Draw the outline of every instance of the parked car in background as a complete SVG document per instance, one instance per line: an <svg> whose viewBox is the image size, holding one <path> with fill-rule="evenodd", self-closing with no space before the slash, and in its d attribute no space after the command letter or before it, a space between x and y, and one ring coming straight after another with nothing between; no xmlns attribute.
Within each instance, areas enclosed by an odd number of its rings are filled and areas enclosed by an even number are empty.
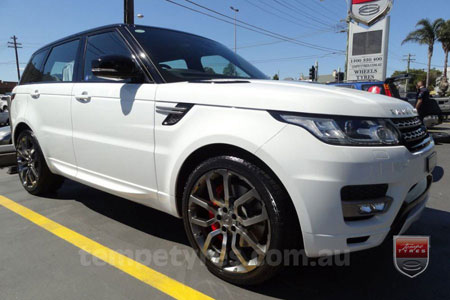
<svg viewBox="0 0 450 300"><path fill-rule="evenodd" d="M12 97L10 108L20 183L30 194L39 195L58 190L65 177L182 218L188 240L211 272L223 279L236 284L258 284L274 276L283 267L272 260L293 247L303 245L306 255L316 257L372 248L405 231L420 215L425 207L436 161L434 142L410 105L402 101L370 93L363 93L337 87L289 81L272 81L252 65L226 47L212 40L183 32L146 26L112 25L76 34L45 46L33 54ZM165 231L163 220L157 227Z"/></svg>
<svg viewBox="0 0 450 300"><path fill-rule="evenodd" d="M6 95L1 95L0 98L0 112L2 112L8 110L8 100L10 96Z"/></svg>
<svg viewBox="0 0 450 300"><path fill-rule="evenodd" d="M431 99L437 102L439 107L442 114L442 115L446 116L450 114L450 97L432 97Z"/></svg>
<svg viewBox="0 0 450 300"><path fill-rule="evenodd" d="M0 126L4 126L9 125L9 113L7 110L5 111L0 112Z"/></svg>
<svg viewBox="0 0 450 300"><path fill-rule="evenodd" d="M11 131L11 127L9 126L3 126L5 127L0 127L0 145L7 145L12 144Z"/></svg>
<svg viewBox="0 0 450 300"><path fill-rule="evenodd" d="M404 96L403 98L407 101L414 107L417 101L417 92L407 92Z"/></svg>
<svg viewBox="0 0 450 300"><path fill-rule="evenodd" d="M396 86L394 83L399 78L395 77L393 78L389 78L384 81L376 81L356 82L328 83L328 85L359 90L366 91L371 93L384 95L389 97L393 97L398 99L402 99Z"/></svg>

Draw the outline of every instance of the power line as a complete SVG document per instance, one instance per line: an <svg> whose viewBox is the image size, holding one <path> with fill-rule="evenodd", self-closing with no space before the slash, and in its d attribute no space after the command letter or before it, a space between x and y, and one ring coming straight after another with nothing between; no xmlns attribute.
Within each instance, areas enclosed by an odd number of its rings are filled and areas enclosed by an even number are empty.
<svg viewBox="0 0 450 300"><path fill-rule="evenodd" d="M259 1L259 2L270 8L288 16L296 20L300 20L299 19L298 17L293 15L290 12L293 10L289 9L289 13L274 6L262 0ZM314 26L317 28L321 28L323 29L324 27L320 27L318 26L323 26L320 22L319 24L321 25L314 25L310 24L310 26ZM325 29L326 28L328 28L333 27L328 24L325 24ZM314 20L313 18L312 20Z"/></svg>
<svg viewBox="0 0 450 300"><path fill-rule="evenodd" d="M331 20L332 21L329 15L326 15L324 14L320 11L313 9L307 5L303 3L298 3L302 6L300 8L297 4L293 4L287 1L284 0L280 0L278 1L282 1L286 4L292 7L294 10L302 12L302 14L307 14L310 18L314 18L314 17L318 19L317 15L318 16L319 15L325 18L326 21L323 20L325 19L319 19L322 21L327 22ZM309 13L303 12L304 8L305 8L312 12L315 15L311 16ZM336 17L336 13L334 11L333 16L333 18Z"/></svg>
<svg viewBox="0 0 450 300"><path fill-rule="evenodd" d="M282 35L251 24L238 20L236 21L245 25L237 24L237 26L268 36L282 40L283 40L306 47L326 52L335 51L343 51L341 50L335 49L321 46L305 42ZM234 23L230 21L222 19L204 12L198 10L191 7L186 6L171 0L164 0L166 1L184 8L193 11L216 19L230 24L234 25ZM235 19L231 17L211 9L201 5L189 0L185 0L185 1L212 12L226 18L233 20Z"/></svg>
<svg viewBox="0 0 450 300"><path fill-rule="evenodd" d="M288 61L303 60L315 58L322 58L335 55L343 55L343 53L327 53L329 54L319 55L310 55L291 57L278 58L268 59L255 60L249 61L256 64L257 63L277 62L284 61Z"/></svg>
<svg viewBox="0 0 450 300"><path fill-rule="evenodd" d="M318 19L318 18L300 10L290 4L285 4L285 3L278 0L271 0L278 4L282 6L303 16L304 17L308 18L312 21L317 22L315 23L321 24L327 26L331 26L331 24L327 23L324 22Z"/></svg>
<svg viewBox="0 0 450 300"><path fill-rule="evenodd" d="M320 27L314 27L307 24L303 24L296 21L294 21L290 19L277 14L272 11L269 10L254 3L249 0L244 0L247 2L251 5L267 13L268 14L275 16L278 18L291 23L299 26L303 28L324 30ZM292 18L296 20L298 18L291 17ZM288 14L287 16L290 17L290 16Z"/></svg>
<svg viewBox="0 0 450 300"><path fill-rule="evenodd" d="M276 40L278 41L268 42L264 42L253 44L249 44L236 48L239 49L243 49L256 47L269 45L281 43L285 42L287 41L281 40ZM330 31L318 30L319 31L312 32L309 34L307 34L295 37L295 38L299 38L311 36L316 36L320 34L324 34L333 32L334 31Z"/></svg>
<svg viewBox="0 0 450 300"><path fill-rule="evenodd" d="M299 19L298 17L278 8L277 7L263 1L264 0L259 0L259 3L262 4L266 6L272 10L274 10L295 20L298 21ZM331 27L328 25L326 25L326 27L321 26L323 25L307 24L303 22L303 26L308 26L309 28L313 27L316 29L327 29Z"/></svg>
<svg viewBox="0 0 450 300"><path fill-rule="evenodd" d="M310 1L319 7L317 8L319 8L326 11L330 12L331 15L335 15L336 13L336 11L333 11L321 3L316 0L312 0ZM296 0L295 1L302 5L306 6L302 1ZM336 1L334 0L329 1L330 4L336 4ZM335 8L340 8L338 9L342 8L337 6L337 5L334 5Z"/></svg>

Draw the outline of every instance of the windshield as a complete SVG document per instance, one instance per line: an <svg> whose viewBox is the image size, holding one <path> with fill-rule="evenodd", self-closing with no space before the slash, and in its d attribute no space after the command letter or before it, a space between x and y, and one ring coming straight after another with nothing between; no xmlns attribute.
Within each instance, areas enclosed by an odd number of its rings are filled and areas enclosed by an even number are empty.
<svg viewBox="0 0 450 300"><path fill-rule="evenodd" d="M237 79L268 79L263 73L239 56L224 46L212 40L189 34L170 30L141 26L137 26L131 29L132 33L150 57L158 69L161 74L167 82L190 81L212 79L232 78Z"/></svg>

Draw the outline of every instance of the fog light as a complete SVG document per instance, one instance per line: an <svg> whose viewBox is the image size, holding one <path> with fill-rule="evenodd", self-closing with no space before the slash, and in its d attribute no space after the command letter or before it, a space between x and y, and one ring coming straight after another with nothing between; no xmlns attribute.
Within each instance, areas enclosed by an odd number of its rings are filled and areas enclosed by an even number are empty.
<svg viewBox="0 0 450 300"><path fill-rule="evenodd" d="M380 212L384 211L385 207L386 207L386 203L382 203L384 202L380 203L376 203L372 205L373 209L378 212Z"/></svg>
<svg viewBox="0 0 450 300"><path fill-rule="evenodd" d="M372 213L373 210L372 209L371 205L365 204L359 206L359 210L361 214L368 214Z"/></svg>
<svg viewBox="0 0 450 300"><path fill-rule="evenodd" d="M364 200L360 201L342 201L343 214L345 219L351 218L366 217L370 217L379 214L385 213L389 208L393 200L391 197L386 196L380 198Z"/></svg>

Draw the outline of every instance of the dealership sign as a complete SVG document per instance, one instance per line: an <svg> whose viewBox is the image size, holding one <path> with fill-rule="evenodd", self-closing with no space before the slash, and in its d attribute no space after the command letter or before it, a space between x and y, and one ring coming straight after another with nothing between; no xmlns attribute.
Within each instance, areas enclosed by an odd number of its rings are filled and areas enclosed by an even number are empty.
<svg viewBox="0 0 450 300"><path fill-rule="evenodd" d="M413 278L417 276L425 271L428 265L429 261L429 252L430 245L428 236L394 236L394 264L398 271L403 274L411 278Z"/></svg>
<svg viewBox="0 0 450 300"><path fill-rule="evenodd" d="M393 4L393 0L352 0L352 3L350 11L350 17L358 23L362 23L368 26L372 25L378 21L383 17L388 14Z"/></svg>
<svg viewBox="0 0 450 300"><path fill-rule="evenodd" d="M386 16L383 21L377 23L369 28L366 28L354 23L349 23L349 41L348 50L347 73L347 80L352 81L384 81L386 78L388 45L389 35L389 27L390 17Z"/></svg>

